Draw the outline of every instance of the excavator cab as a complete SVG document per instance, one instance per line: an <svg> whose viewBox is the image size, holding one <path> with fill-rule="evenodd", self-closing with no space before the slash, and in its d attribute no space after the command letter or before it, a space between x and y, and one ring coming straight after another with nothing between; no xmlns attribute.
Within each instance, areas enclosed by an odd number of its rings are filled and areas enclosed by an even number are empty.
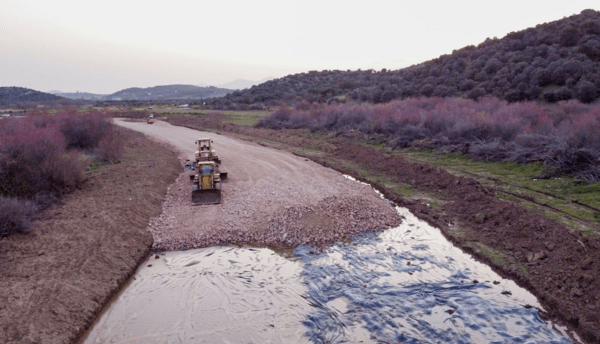
<svg viewBox="0 0 600 344"><path fill-rule="evenodd" d="M217 165L212 161L198 161L196 167L196 173L193 179L192 194L192 201L194 205L203 204L217 204L221 203L221 179L217 169Z"/></svg>

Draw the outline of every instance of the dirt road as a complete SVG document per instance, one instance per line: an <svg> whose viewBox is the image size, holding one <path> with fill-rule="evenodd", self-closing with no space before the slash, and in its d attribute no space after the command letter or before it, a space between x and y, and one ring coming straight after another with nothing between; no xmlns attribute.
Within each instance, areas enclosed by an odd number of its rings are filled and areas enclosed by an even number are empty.
<svg viewBox="0 0 600 344"><path fill-rule="evenodd" d="M269 148L209 132L201 132L158 121L154 125L117 119L118 125L141 132L153 138L172 145L179 152L182 163L187 159L193 160L196 139L203 137L214 139L214 148L222 161L221 171L229 173L228 182L224 184L222 193L223 199L220 205L191 206L191 184L188 177L190 172L183 172L169 190L162 215L150 221L150 230L154 237L156 250L187 249L229 243L267 245L282 247L292 247L302 243L321 245L344 239L347 235L387 228L398 224L400 220L394 209L368 186L349 180L337 172L290 153Z"/></svg>

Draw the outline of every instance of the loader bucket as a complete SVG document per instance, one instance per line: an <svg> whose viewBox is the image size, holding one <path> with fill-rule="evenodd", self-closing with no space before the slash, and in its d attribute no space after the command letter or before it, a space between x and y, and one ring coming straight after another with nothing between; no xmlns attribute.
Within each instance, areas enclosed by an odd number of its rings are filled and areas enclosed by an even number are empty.
<svg viewBox="0 0 600 344"><path fill-rule="evenodd" d="M224 181L228 179L228 173L226 172L220 172L219 175L222 181Z"/></svg>
<svg viewBox="0 0 600 344"><path fill-rule="evenodd" d="M193 205L208 204L221 204L221 189L194 189L192 192L192 199Z"/></svg>

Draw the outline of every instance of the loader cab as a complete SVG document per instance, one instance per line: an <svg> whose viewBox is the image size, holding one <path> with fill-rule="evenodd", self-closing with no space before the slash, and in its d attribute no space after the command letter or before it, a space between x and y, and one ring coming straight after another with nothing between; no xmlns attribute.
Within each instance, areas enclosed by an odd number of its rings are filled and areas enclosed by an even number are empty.
<svg viewBox="0 0 600 344"><path fill-rule="evenodd" d="M221 181L219 173L217 172L216 165L213 161L202 161L197 163L197 174L193 177L192 196L192 204L216 204L221 203Z"/></svg>
<svg viewBox="0 0 600 344"><path fill-rule="evenodd" d="M211 139L205 138L201 138L196 141L196 143L198 146L199 150L210 150L211 144L213 142Z"/></svg>
<svg viewBox="0 0 600 344"><path fill-rule="evenodd" d="M214 173L215 167L215 163L211 161L204 161L198 163L198 173L201 175L211 175Z"/></svg>

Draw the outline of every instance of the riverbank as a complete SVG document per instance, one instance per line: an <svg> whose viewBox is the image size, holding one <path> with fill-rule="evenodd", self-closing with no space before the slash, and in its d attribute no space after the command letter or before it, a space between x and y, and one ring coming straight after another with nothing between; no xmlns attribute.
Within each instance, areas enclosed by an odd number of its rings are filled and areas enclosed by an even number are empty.
<svg viewBox="0 0 600 344"><path fill-rule="evenodd" d="M296 154L355 177L371 184L396 203L409 209L418 217L441 229L445 236L462 249L488 264L503 276L510 278L536 295L547 311L541 315L565 324L575 331L588 343L600 343L600 281L597 277L600 273L600 267L596 263L600 258L600 243L597 232L586 231L584 236L577 227L571 227L545 216L538 209L528 209L513 201L500 199L498 190L471 178L455 175L426 163L411 162L403 157L401 152L388 152L360 144L351 136L332 137L304 130L270 130L226 123L226 116L221 114L210 114L202 116L174 116L166 118L169 123L196 129L221 132L268 146L291 151Z"/></svg>
<svg viewBox="0 0 600 344"><path fill-rule="evenodd" d="M46 210L29 233L0 239L0 334L0 343L70 343L76 341L92 323L97 315L135 271L137 266L144 260L153 242L152 236L147 230L149 219L160 214L162 210L161 205L168 187L182 171L175 153L168 148L137 133L120 128L118 132L124 140L125 148L119 163L97 166L86 174L86 180L83 186L63 199L61 203Z"/></svg>

